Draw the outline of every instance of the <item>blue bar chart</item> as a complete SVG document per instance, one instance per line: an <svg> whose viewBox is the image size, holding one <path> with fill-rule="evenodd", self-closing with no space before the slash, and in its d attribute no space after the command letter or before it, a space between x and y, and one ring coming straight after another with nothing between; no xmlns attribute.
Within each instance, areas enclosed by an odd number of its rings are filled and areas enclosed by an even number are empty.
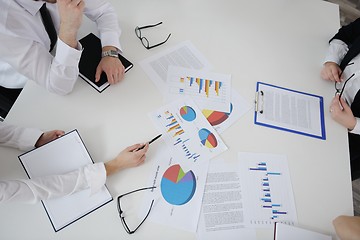
<svg viewBox="0 0 360 240"><path fill-rule="evenodd" d="M280 222L288 224L292 224L297 220L296 215L295 204L293 198L291 183L288 170L286 158L280 155L269 155L261 154L239 153L239 159L241 155L242 171L246 183L245 190L252 193L247 198L246 202L251 210L248 214L248 221L250 225L272 226L273 222ZM275 160L278 156L279 160Z"/></svg>

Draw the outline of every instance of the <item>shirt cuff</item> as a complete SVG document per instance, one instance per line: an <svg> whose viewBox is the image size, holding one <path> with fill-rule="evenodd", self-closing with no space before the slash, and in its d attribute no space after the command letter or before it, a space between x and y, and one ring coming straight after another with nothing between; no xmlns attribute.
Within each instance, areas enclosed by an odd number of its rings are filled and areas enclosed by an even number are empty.
<svg viewBox="0 0 360 240"><path fill-rule="evenodd" d="M356 124L353 130L349 131L349 133L358 134L360 134L360 119L358 118L356 118Z"/></svg>
<svg viewBox="0 0 360 240"><path fill-rule="evenodd" d="M337 39L335 39L331 41L330 44L327 54L324 60L324 63L329 62L334 62L338 64L339 65L346 54L348 50L348 46L342 41Z"/></svg>
<svg viewBox="0 0 360 240"><path fill-rule="evenodd" d="M100 36L102 47L107 46L112 46L117 48L120 52L121 53L123 51L121 45L120 46L119 36L120 38L119 34L118 34L114 32L102 32Z"/></svg>
<svg viewBox="0 0 360 240"><path fill-rule="evenodd" d="M85 165L84 171L86 179L89 185L91 191L91 195L92 195L98 192L104 185L106 181L106 172L105 168L104 163L97 163L93 164L90 164L86 166Z"/></svg>
<svg viewBox="0 0 360 240"><path fill-rule="evenodd" d="M69 66L77 66L80 60L80 59L82 52L82 47L79 42L76 49L69 46L65 43L59 38L58 39L57 44L55 57L58 62L64 65Z"/></svg>
<svg viewBox="0 0 360 240"><path fill-rule="evenodd" d="M21 134L19 137L21 140L19 144L19 149L23 151L27 151L32 149L34 148L36 143L40 137L43 133L43 131L33 128L25 128L21 133Z"/></svg>

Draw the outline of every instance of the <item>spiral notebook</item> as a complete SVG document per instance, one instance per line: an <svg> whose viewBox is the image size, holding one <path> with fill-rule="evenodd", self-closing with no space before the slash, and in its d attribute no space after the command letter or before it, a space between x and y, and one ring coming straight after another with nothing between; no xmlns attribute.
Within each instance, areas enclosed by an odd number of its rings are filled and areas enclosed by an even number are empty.
<svg viewBox="0 0 360 240"><path fill-rule="evenodd" d="M97 36L90 32L88 35L79 40L83 48L83 51L79 63L79 76L83 79L95 89L100 93L111 85L108 83L106 74L103 71L98 82L95 82L95 77L96 69L101 59L101 53L102 49L100 40ZM118 54L120 60L124 67L126 72L131 69L133 65L130 61L120 54Z"/></svg>
<svg viewBox="0 0 360 240"><path fill-rule="evenodd" d="M65 135L38 148L34 149L19 156L20 161L30 179L41 176L61 174L73 171L88 164L92 164L93 162L77 130L73 130ZM64 197L42 201L43 206L54 230L56 232L66 227L95 210L108 203L113 199L106 186L103 186L98 193L90 194L90 188Z"/></svg>

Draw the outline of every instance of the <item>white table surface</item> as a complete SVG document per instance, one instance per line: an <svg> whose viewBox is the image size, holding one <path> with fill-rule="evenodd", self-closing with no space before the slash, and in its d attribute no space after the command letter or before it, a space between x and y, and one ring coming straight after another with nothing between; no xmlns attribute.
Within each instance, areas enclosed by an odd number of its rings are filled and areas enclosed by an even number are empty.
<svg viewBox="0 0 360 240"><path fill-rule="evenodd" d="M164 104L160 93L137 63L143 59L185 40L190 40L205 56L213 66L213 72L232 74L232 86L250 102L254 101L256 81L261 81L319 95L324 97L325 111L326 141L260 126L253 124L254 113L252 109L221 136L229 149L219 157L236 162L238 151L285 154L288 159L299 224L307 228L335 236L332 221L339 214L353 215L351 182L346 130L332 120L327 109L334 94L334 85L320 79L320 70L328 45L328 41L339 28L339 6L318 0L259 0L255 1L233 0L135 0L129 1L111 0L119 15L122 31L121 41L125 54L134 64L123 82L107 89L101 95L82 80L77 81L73 92L66 96L58 96L48 92L32 82L27 84L5 121L12 124L41 128L45 130L60 129L67 131L77 128L95 162L107 161L125 147L134 143L147 141L158 133L146 115ZM0 239L196 239L195 234L156 224L148 221L132 237L125 233L117 213L116 200L108 204L57 233L53 230L41 204L32 205L8 204L0 206ZM146 185L152 157L157 147L152 147L147 156L147 163L135 169L129 169L108 179L107 184L114 198L123 193ZM0 175L2 179L27 178L25 173L17 158L21 151L0 147L1 168ZM134 27L164 21L161 26L146 33L152 43L161 42L171 31L172 35L167 44L149 51L145 49L135 35ZM272 231L257 229L257 239L272 239ZM80 35L86 33L94 27L85 20Z"/></svg>

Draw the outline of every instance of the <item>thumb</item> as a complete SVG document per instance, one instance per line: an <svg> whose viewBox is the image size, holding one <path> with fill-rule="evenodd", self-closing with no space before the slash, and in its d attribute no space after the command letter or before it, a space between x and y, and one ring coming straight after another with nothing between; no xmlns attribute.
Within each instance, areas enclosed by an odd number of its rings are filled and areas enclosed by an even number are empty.
<svg viewBox="0 0 360 240"><path fill-rule="evenodd" d="M341 104L345 111L351 110L349 106L345 100L341 97L340 96L339 100Z"/></svg>

